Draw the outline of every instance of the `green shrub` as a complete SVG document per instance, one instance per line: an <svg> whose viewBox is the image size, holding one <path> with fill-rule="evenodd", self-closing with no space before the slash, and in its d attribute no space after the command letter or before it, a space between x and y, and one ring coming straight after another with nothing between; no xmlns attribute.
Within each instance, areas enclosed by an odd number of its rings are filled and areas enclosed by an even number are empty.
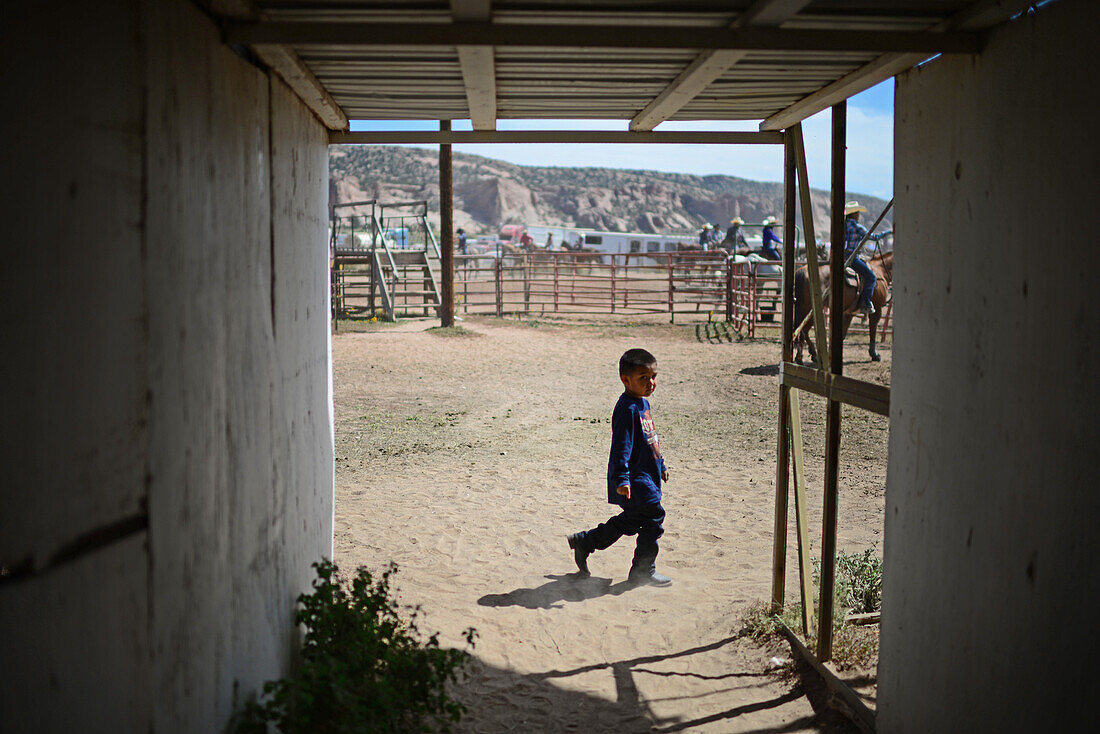
<svg viewBox="0 0 1100 734"><path fill-rule="evenodd" d="M867 613L881 610L882 578L883 567L882 560L874 555L873 549L869 548L862 553L850 555L838 550L837 557L834 590L834 616L839 624L847 613ZM813 558L813 579L815 588L820 588L820 559Z"/></svg>
<svg viewBox="0 0 1100 734"><path fill-rule="evenodd" d="M879 629L875 626L858 626L846 623L841 623L835 627L832 645L832 660L837 669L844 670L860 667L869 667L877 665L879 646Z"/></svg>
<svg viewBox="0 0 1100 734"><path fill-rule="evenodd" d="M334 563L326 559L314 564L317 574L312 593L299 596L295 623L306 628L298 669L293 676L264 684L262 702L249 702L237 723L238 733L266 732L269 722L286 734L302 732L320 733L449 731L449 724L459 720L465 708L447 695L446 684L455 681L470 657L467 651L440 649L437 632L423 642L417 626L418 608L413 608L406 621L390 591L390 578L398 569L392 562L377 579L361 566L348 588ZM464 632L468 647L473 648L476 633L472 628Z"/></svg>
<svg viewBox="0 0 1100 734"><path fill-rule="evenodd" d="M862 553L849 555L840 550L837 555L837 571L835 581L832 661L841 669L872 666L877 662L879 634L877 628L856 626L845 621L846 614L879 611L881 606L882 574L883 567L882 560L874 555L871 548ZM751 604L742 615L741 632L760 642L770 639L779 634L783 624L802 638L802 608L799 602L774 612L770 603L757 601ZM814 605L815 624L804 641L811 650L816 648L816 620L820 614L819 603L815 598ZM820 590L820 559L814 558L812 573L815 590Z"/></svg>
<svg viewBox="0 0 1100 734"><path fill-rule="evenodd" d="M747 635L757 641L762 641L780 633L783 625L793 630L800 629L801 625L802 606L799 602L775 611L770 602L756 601L749 605L743 613L741 619L741 633Z"/></svg>
<svg viewBox="0 0 1100 734"><path fill-rule="evenodd" d="M868 548L861 554L848 555L843 552L838 553L837 564L838 591L842 592L842 604L853 613L868 613L881 610L882 578L883 565L881 559L873 555L873 549Z"/></svg>

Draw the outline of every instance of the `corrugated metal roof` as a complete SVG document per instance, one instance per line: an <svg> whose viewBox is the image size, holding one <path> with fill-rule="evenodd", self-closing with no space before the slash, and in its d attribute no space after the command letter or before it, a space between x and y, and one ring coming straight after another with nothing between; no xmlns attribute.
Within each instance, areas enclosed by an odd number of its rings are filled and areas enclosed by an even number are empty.
<svg viewBox="0 0 1100 734"><path fill-rule="evenodd" d="M633 120L633 129L646 130L663 120L761 120L800 112L789 108L859 91L860 76L866 76L864 88L892 75L872 67L884 66L897 33L971 31L1003 21L1024 3L1003 0L755 0L335 0L283 0L256 3L262 18L253 27L269 31L262 41L289 50L349 119L474 119L485 130L497 119L581 118ZM790 48L715 48L713 44L687 48L655 48L654 32L698 29L712 41L717 33L758 33L769 28L806 33L797 39L829 38L830 50ZM453 28L456 20L520 31L531 44L479 47L485 54L460 56L458 46L417 35L424 28ZM567 28L596 30L628 46L615 48L570 46ZM912 52L900 47L888 71L935 54L935 49ZM349 41L348 30L362 27L364 35ZM881 40L881 47L866 51L867 39ZM547 29L546 45L535 45L542 28ZM762 44L776 47L795 32ZM854 48L833 48L851 36ZM821 89L836 87L829 98ZM623 36L640 38L636 46Z"/></svg>

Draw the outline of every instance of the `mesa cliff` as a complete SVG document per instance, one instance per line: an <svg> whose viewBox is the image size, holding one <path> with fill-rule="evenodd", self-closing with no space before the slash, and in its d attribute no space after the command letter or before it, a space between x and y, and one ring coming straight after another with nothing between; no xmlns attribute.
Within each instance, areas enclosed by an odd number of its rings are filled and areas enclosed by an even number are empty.
<svg viewBox="0 0 1100 734"><path fill-rule="evenodd" d="M454 223L473 235L494 235L503 224L541 225L652 233L695 233L704 222L726 225L733 216L740 216L747 222L760 222L769 214L782 218L782 184L720 175L702 176L639 170L521 166L476 155L457 153L453 155ZM394 146L331 146L330 169L338 203L362 200L396 201L427 200L431 225L439 230L438 153L429 149ZM811 190L813 217L818 237L828 240L828 191ZM862 194L850 193L845 198L860 200L869 210L864 220L869 225L888 202Z"/></svg>

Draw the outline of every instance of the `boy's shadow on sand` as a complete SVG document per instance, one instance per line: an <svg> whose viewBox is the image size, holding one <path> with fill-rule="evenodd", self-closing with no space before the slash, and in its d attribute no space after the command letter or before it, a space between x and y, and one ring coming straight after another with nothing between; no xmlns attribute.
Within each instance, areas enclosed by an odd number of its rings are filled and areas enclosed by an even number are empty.
<svg viewBox="0 0 1100 734"><path fill-rule="evenodd" d="M558 608L562 606L559 602L578 602L607 595L618 595L637 587L636 583L626 580L613 584L611 579L591 576L583 577L578 573L561 575L549 574L545 576L551 581L536 588L520 588L504 594L488 594L478 600L479 605L492 607L519 606L531 609L543 609Z"/></svg>

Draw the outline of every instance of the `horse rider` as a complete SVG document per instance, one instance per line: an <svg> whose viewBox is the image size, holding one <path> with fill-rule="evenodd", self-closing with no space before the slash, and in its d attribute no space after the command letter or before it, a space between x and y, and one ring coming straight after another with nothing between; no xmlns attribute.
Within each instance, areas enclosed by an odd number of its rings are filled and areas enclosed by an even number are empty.
<svg viewBox="0 0 1100 734"><path fill-rule="evenodd" d="M712 225L706 222L702 227L699 236L699 244L703 250L707 250L711 241L712 233Z"/></svg>
<svg viewBox="0 0 1100 734"><path fill-rule="evenodd" d="M727 230L723 244L727 246L726 249L734 253L743 248L748 248L747 242L741 229L744 222L741 217L737 216L730 221L730 226Z"/></svg>
<svg viewBox="0 0 1100 734"><path fill-rule="evenodd" d="M851 255L865 238L871 241L878 241L892 232L884 232L868 236L868 230L859 222L860 214L867 211L866 207L860 205L858 201L848 201L845 205L845 262L851 260L850 265L860 275L863 286L860 295L858 310L860 314L867 316L875 312L872 300L877 278L874 272L861 257L852 258Z"/></svg>
<svg viewBox="0 0 1100 734"><path fill-rule="evenodd" d="M777 261L783 259L775 245L782 245L783 243L775 234L773 228L779 221L773 216L769 216L763 222L763 239L761 249L761 254L768 259Z"/></svg>
<svg viewBox="0 0 1100 734"><path fill-rule="evenodd" d="M458 249L463 256L468 254L467 238L463 228L457 228L458 239L457 241Z"/></svg>

